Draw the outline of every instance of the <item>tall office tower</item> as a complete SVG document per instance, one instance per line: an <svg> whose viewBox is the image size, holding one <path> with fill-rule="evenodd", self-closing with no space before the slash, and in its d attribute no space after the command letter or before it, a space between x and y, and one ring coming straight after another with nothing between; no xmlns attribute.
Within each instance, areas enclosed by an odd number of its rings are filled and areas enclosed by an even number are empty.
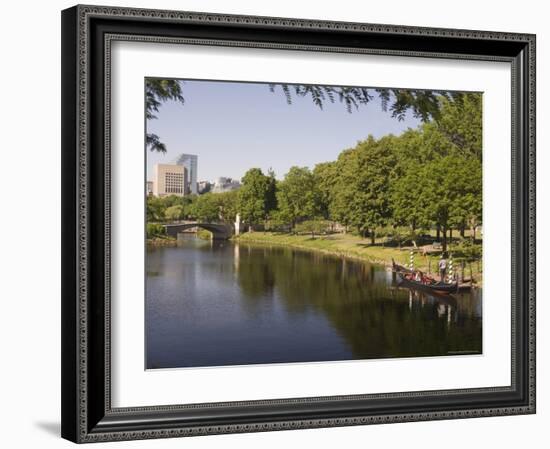
<svg viewBox="0 0 550 449"><path fill-rule="evenodd" d="M198 156L189 154L181 154L175 159L174 163L178 165L182 165L187 168L188 180L187 192L193 194L198 194L197 177Z"/></svg>
<svg viewBox="0 0 550 449"><path fill-rule="evenodd" d="M188 181L187 168L181 165L163 164L156 164L154 168L153 195L160 197L172 195L181 196L185 196L185 191Z"/></svg>

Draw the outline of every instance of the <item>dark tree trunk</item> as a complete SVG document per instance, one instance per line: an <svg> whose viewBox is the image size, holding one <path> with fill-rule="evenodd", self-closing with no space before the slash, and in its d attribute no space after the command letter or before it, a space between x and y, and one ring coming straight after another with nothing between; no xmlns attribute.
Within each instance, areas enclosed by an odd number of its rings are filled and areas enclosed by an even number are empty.
<svg viewBox="0 0 550 449"><path fill-rule="evenodd" d="M442 237L443 235L442 244L442 251L445 253L447 250L447 229L445 225L443 225L442 230Z"/></svg>
<svg viewBox="0 0 550 449"><path fill-rule="evenodd" d="M449 231L449 238L451 245L452 243L452 238L453 240L452 232L452 228L450 228Z"/></svg>
<svg viewBox="0 0 550 449"><path fill-rule="evenodd" d="M373 229L370 234L371 236L371 244L374 245L375 245L375 232Z"/></svg>
<svg viewBox="0 0 550 449"><path fill-rule="evenodd" d="M440 232L441 234L441 228L439 224L437 224L436 227L436 237L437 241L440 241L441 237Z"/></svg>
<svg viewBox="0 0 550 449"><path fill-rule="evenodd" d="M463 224L460 229L460 234L461 238L464 238L465 236L465 227Z"/></svg>

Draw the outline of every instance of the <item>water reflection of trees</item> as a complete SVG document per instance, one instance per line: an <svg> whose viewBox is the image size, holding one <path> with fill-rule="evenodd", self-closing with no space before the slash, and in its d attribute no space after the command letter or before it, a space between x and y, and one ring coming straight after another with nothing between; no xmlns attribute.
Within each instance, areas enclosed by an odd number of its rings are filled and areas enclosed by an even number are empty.
<svg viewBox="0 0 550 449"><path fill-rule="evenodd" d="M277 248L241 246L234 251L239 262L236 266L236 279L245 299L243 306L252 312L258 307L260 302L277 295L288 314L305 313L312 310L323 314L336 330L348 343L355 356L361 358L442 355L455 351L481 352L481 325L478 307L479 298L467 293L450 299L440 299L417 293L414 298L409 298L409 290L394 289L381 267L328 256L318 253L308 253L286 248Z"/></svg>

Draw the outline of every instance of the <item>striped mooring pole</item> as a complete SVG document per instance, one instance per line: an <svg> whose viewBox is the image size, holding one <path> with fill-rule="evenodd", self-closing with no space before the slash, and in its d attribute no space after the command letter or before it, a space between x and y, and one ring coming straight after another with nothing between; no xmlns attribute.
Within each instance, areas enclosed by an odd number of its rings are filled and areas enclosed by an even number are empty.
<svg viewBox="0 0 550 449"><path fill-rule="evenodd" d="M409 262L409 269L414 269L414 254L413 250L410 251Z"/></svg>
<svg viewBox="0 0 550 449"><path fill-rule="evenodd" d="M452 253L450 254L449 265L449 276L452 281L453 278L453 262Z"/></svg>

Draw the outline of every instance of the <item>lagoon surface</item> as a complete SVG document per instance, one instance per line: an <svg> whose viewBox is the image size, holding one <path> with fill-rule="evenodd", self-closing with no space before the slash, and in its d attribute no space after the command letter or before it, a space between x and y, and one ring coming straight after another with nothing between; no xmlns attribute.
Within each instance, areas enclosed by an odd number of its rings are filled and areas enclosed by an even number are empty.
<svg viewBox="0 0 550 449"><path fill-rule="evenodd" d="M396 287L391 274L382 266L284 247L274 247L201 240L190 234L173 247L148 247L146 261L146 365L147 369L166 368L347 360L359 359L480 354L482 350L481 289L450 296L436 297Z"/></svg>

